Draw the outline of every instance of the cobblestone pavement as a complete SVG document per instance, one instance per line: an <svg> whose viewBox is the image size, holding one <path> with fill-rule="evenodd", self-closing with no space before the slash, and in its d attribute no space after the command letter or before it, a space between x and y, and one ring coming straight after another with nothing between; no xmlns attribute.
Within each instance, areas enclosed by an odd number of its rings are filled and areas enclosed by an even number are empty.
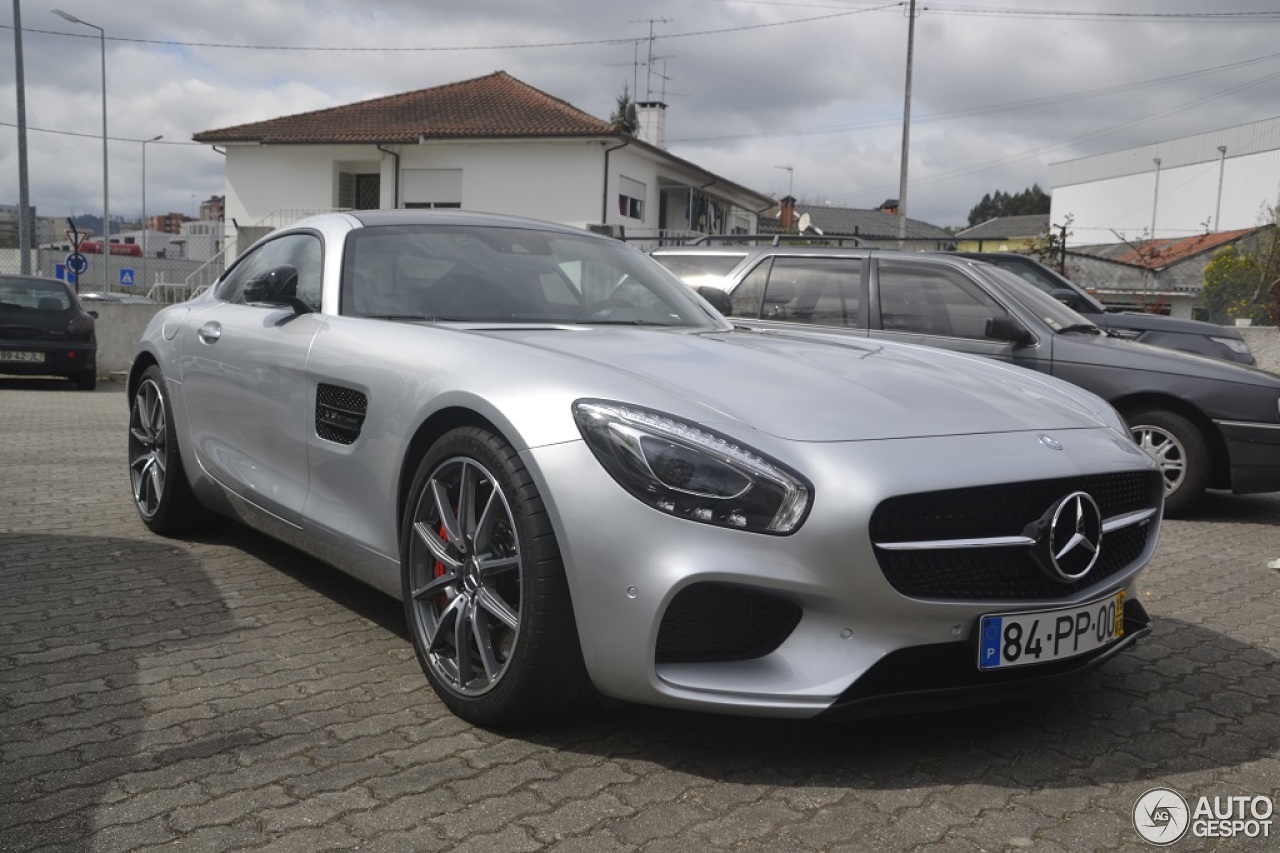
<svg viewBox="0 0 1280 853"><path fill-rule="evenodd" d="M531 850L1052 850L1143 848L1130 818L1136 799L1151 787L1169 786L1188 796L1274 796L1279 785L1280 573L1266 564L1280 557L1280 497L1215 496L1194 520L1170 522L1145 580L1144 602L1159 624L1146 641L1059 697L984 710L844 724L748 720L625 707L536 731L499 733L473 728L448 714L427 686L414 659L398 604L284 547L231 524L193 540L167 540L147 533L130 504L124 461L125 399L118 384L83 394L52 383L0 379L0 851ZM1273 840L1188 838L1178 849L1277 849Z"/></svg>

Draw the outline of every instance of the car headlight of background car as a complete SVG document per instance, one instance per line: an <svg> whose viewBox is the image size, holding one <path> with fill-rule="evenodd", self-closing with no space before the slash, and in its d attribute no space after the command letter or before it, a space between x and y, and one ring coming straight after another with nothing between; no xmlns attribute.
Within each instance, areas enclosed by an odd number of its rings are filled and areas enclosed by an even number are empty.
<svg viewBox="0 0 1280 853"><path fill-rule="evenodd" d="M580 400L573 405L574 419L595 457L617 482L639 500L664 513L704 523L771 534L787 534L797 530L808 512L813 488L799 474L722 435L657 412L608 401Z"/></svg>

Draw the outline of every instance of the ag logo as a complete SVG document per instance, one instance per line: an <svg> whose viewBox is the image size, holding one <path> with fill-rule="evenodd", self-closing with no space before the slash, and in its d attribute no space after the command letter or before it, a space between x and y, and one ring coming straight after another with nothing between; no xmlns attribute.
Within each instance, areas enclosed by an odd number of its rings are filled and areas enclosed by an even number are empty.
<svg viewBox="0 0 1280 853"><path fill-rule="evenodd" d="M1190 821L1189 809L1186 802L1180 794L1168 788L1153 788L1142 795L1135 804L1133 812L1134 827L1145 841L1156 846L1167 846L1179 841L1187 832Z"/></svg>

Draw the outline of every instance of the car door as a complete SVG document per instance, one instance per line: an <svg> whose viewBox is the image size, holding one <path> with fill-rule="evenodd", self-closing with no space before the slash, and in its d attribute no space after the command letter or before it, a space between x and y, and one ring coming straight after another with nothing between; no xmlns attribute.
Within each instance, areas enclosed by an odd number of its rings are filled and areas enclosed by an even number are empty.
<svg viewBox="0 0 1280 853"><path fill-rule="evenodd" d="M960 271L950 266L906 259L878 259L871 286L872 300L876 309L871 321L873 338L932 346L1014 362L1015 345L991 335L990 321L1010 320L1010 313L977 283Z"/></svg>
<svg viewBox="0 0 1280 853"><path fill-rule="evenodd" d="M181 374L194 455L203 469L231 490L268 511L291 518L302 509L308 484L306 436L313 419L306 376L308 353L325 317L318 313L297 313L290 308L245 303L245 285L255 276L286 263L298 269L298 297L311 308L319 308L322 276L322 245L318 234L293 232L259 245L242 257L217 286L216 301L206 309L191 312L182 330Z"/></svg>
<svg viewBox="0 0 1280 853"><path fill-rule="evenodd" d="M829 257L802 255L793 256L779 255L765 258L745 275L731 293L732 316L775 323L793 323L841 328L858 336L866 336L865 307L865 259L858 257Z"/></svg>

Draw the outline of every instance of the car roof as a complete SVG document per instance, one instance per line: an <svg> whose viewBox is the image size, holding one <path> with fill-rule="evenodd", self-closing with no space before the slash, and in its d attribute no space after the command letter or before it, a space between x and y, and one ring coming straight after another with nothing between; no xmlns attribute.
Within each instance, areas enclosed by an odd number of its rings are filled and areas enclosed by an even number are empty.
<svg viewBox="0 0 1280 853"><path fill-rule="evenodd" d="M588 230L530 218L501 214L484 213L454 209L435 210L415 209L396 209L392 210L363 210L347 211L343 213L367 227L426 224L468 226L473 227L500 227L532 229L576 235L593 234ZM317 218L331 216L336 214L320 214Z"/></svg>

